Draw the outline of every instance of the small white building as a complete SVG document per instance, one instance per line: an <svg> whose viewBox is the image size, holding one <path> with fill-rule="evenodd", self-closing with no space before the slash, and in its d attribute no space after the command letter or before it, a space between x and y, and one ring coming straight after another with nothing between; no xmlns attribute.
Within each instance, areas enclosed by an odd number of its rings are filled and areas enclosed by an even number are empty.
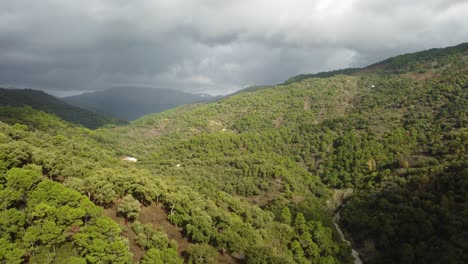
<svg viewBox="0 0 468 264"><path fill-rule="evenodd" d="M137 159L135 157L131 157L127 156L123 158L124 161L135 162L137 162Z"/></svg>

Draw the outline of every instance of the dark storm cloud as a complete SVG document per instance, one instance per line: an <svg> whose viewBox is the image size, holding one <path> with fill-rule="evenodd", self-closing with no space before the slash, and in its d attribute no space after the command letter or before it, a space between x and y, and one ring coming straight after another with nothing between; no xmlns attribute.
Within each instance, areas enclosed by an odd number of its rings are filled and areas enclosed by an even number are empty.
<svg viewBox="0 0 468 264"><path fill-rule="evenodd" d="M104 89L113 86L143 86L172 88L199 92L226 93L253 84L278 83L295 74L366 65L393 55L435 47L454 45L468 40L468 1L426 0L405 1L363 0L338 1L280 0L237 0L161 1L85 0L79 1L51 0L35 1L16 0L0 2L0 86L29 87L60 93Z"/></svg>

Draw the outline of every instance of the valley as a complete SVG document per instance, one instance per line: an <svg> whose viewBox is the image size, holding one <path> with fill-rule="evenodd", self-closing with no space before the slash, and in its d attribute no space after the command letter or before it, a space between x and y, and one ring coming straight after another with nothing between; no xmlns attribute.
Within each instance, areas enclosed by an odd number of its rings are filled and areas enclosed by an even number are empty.
<svg viewBox="0 0 468 264"><path fill-rule="evenodd" d="M351 248L352 246L351 241L346 239L346 238L343 231L339 225L340 217L340 210L338 210L333 217L334 225L342 241L346 242ZM353 248L350 250L352 251L351 253L354 259L354 264L361 264L363 263L359 255L359 252Z"/></svg>
<svg viewBox="0 0 468 264"><path fill-rule="evenodd" d="M209 102L198 102L143 116L129 123L109 122L90 129L37 106L0 104L0 263L331 263L465 263L467 259L468 161L466 150L468 143L468 43L455 46L401 55L364 68L356 68L318 74L296 76L279 85L255 87ZM136 162L124 161L125 156L137 158ZM344 200L346 205L337 209Z"/></svg>

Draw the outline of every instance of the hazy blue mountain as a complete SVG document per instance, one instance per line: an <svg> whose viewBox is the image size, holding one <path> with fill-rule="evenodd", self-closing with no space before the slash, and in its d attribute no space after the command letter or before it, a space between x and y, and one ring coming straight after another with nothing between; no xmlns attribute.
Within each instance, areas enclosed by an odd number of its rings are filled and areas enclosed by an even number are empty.
<svg viewBox="0 0 468 264"><path fill-rule="evenodd" d="M194 94L176 90L166 89L143 88L127 87L117 87L109 89L62 98L67 102L73 105L94 111L98 113L130 121L147 114L159 112L185 104L204 102L213 100L218 97L201 94Z"/></svg>
<svg viewBox="0 0 468 264"><path fill-rule="evenodd" d="M407 54L364 68L353 74L331 72L283 85L249 87L215 102L186 105L160 113L145 116L127 125L106 127L93 131L73 125L53 115L34 109L30 105L49 107L44 93L28 90L3 92L2 100L6 106L0 106L0 257L0 263L52 263L131 263L182 263L202 259L215 263L360 263L351 256L351 247L358 251L363 264L408 263L467 263L468 241L468 152L468 44L454 47ZM135 157L137 163L124 161L126 157ZM127 104L120 110L125 111L132 107ZM353 241L350 246L343 239Z"/></svg>
<svg viewBox="0 0 468 264"><path fill-rule="evenodd" d="M30 89L10 89L0 88L0 106L3 107L7 106L18 107L30 106L35 109L43 111L47 113L53 114L67 121L77 124L79 124L92 129L108 124L115 124L122 123L122 121L112 118L106 117L88 110L67 104L61 100L42 91Z"/></svg>

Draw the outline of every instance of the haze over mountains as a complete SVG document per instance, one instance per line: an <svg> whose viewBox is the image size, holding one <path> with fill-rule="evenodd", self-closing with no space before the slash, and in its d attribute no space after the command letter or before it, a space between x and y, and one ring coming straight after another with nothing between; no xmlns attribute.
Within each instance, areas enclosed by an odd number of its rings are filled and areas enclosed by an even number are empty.
<svg viewBox="0 0 468 264"><path fill-rule="evenodd" d="M66 103L61 100L42 91L30 89L8 89L0 88L0 106L19 107L29 106L35 109L43 111L47 113L55 115L69 122L82 125L89 128L94 129L109 124L121 124L125 123L116 118L110 118L82 108L76 107Z"/></svg>
<svg viewBox="0 0 468 264"><path fill-rule="evenodd" d="M93 92L62 98L67 103L83 108L88 109L100 114L117 118L124 120L130 121L147 114L159 112L178 106L185 104L206 102L220 98L202 94L194 94L172 89L163 89L132 87L116 87L106 90Z"/></svg>
<svg viewBox="0 0 468 264"><path fill-rule="evenodd" d="M213 102L184 105L158 113L143 116L127 124L106 126L93 130L75 125L59 117L61 112L74 113L79 110L44 93L32 90L1 90L0 121L0 263L142 263L210 263L252 264L265 263L289 264L296 263L355 264L350 245L342 241L334 224L339 224L364 263L378 264L407 263L466 263L468 246L468 169L468 42L457 46L397 56L362 69L347 69L323 73L297 75L279 85L250 87ZM125 162L124 156L137 157L137 162Z"/></svg>
<svg viewBox="0 0 468 264"><path fill-rule="evenodd" d="M468 158L466 150L468 145L468 42L454 47L435 49L394 57L362 69L297 76L281 85L252 87L213 103L179 107L162 113L144 116L131 124L103 131L119 150L141 158L140 166L177 186L165 198L168 210L174 206L176 214L168 216L172 223L182 226L193 243L207 244L218 249L227 248L230 256L236 257L245 248L245 257L231 262L217 258L220 263L353 263L348 246L341 242L330 218L344 202L340 224L345 228L365 263L465 263L468 258L466 219L468 207ZM259 211L245 211L246 207L233 202L229 197L237 197Z"/></svg>
<svg viewBox="0 0 468 264"><path fill-rule="evenodd" d="M0 0L0 264L397 264L468 264L468 15L468 0L419 0L409 1L363 0L336 1L324 0L243 0L227 1L205 0L147 0L135 1L89 0L71 1L49 0Z"/></svg>

